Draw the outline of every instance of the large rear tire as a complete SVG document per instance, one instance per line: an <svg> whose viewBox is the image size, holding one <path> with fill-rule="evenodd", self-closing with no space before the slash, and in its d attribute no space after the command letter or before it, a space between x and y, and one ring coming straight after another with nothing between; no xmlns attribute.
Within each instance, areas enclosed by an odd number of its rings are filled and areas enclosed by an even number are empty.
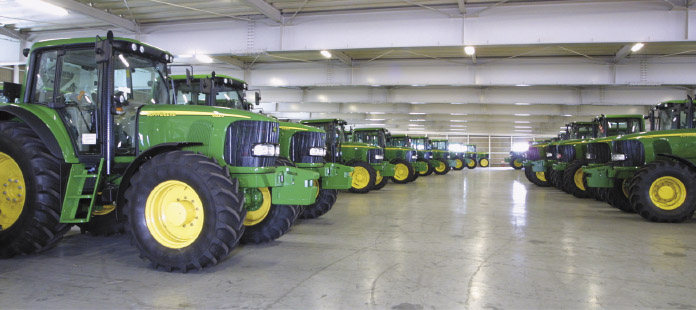
<svg viewBox="0 0 697 310"><path fill-rule="evenodd" d="M377 172L370 164L363 162L354 162L351 167L354 167L354 171L352 173L352 186L349 190L354 193L366 193L370 191L375 185L377 176Z"/></svg>
<svg viewBox="0 0 697 310"><path fill-rule="evenodd" d="M433 168L433 172L438 175L443 175L447 174L450 170L451 168L446 160L440 159L439 160L439 166Z"/></svg>
<svg viewBox="0 0 697 310"><path fill-rule="evenodd" d="M301 219L312 219L317 218L325 214L330 211L337 199L338 194L338 190L328 189L321 189L318 197L314 204L306 206L304 212L300 216Z"/></svg>
<svg viewBox="0 0 697 310"><path fill-rule="evenodd" d="M244 224L246 227L241 239L241 243L253 243L257 244L269 242L278 239L289 231L301 213L304 213L304 206L272 204L271 197L273 188L262 188L258 189L252 189L252 191L258 190L262 192L261 208L263 213L261 217L257 216L251 219L249 209ZM276 166L296 166L290 161L279 157L276 161ZM319 196L319 187L317 194Z"/></svg>
<svg viewBox="0 0 697 310"><path fill-rule="evenodd" d="M133 176L125 195L126 203L124 207L126 218L126 227L142 257L150 261L155 269L161 268L167 271L177 270L184 272L193 269L201 269L215 265L228 254L238 243L244 231L243 221L246 212L243 206L243 195L238 190L237 180L231 180L228 173L211 158L188 151L174 151L158 155L143 164Z"/></svg>
<svg viewBox="0 0 697 310"><path fill-rule="evenodd" d="M509 163L511 167L515 169L515 170L519 170L523 168L523 162L521 158L517 157L511 157L510 163Z"/></svg>
<svg viewBox="0 0 697 310"><path fill-rule="evenodd" d="M415 172L414 168L412 164L403 159L395 159L390 162L395 165L395 175L392 177L390 177L394 183L401 184L405 184L410 182Z"/></svg>
<svg viewBox="0 0 697 310"><path fill-rule="evenodd" d="M593 198L599 201L604 201L601 192L602 188L594 187L590 187L588 186L587 177L589 176L588 173L584 173L583 178L583 184L586 190L592 198Z"/></svg>
<svg viewBox="0 0 697 310"><path fill-rule="evenodd" d="M544 172L534 172L532 166L527 166L524 170L526 178L532 183L538 186L543 187L548 187L551 185L548 179L546 179L546 173Z"/></svg>
<svg viewBox="0 0 697 310"><path fill-rule="evenodd" d="M15 122L0 122L0 224L2 228L0 232L0 257L10 257L16 255L25 255L39 253L55 247L71 226L59 223L62 202L61 201L60 163L58 159L51 155L47 148L30 127L23 123Z"/></svg>
<svg viewBox="0 0 697 310"><path fill-rule="evenodd" d="M682 163L670 161L657 161L646 165L637 171L630 181L629 192L630 200L636 212L646 219L656 222L681 222L691 218L695 212L695 170Z"/></svg>
<svg viewBox="0 0 697 310"><path fill-rule="evenodd" d="M584 181L584 176L583 167L587 162L583 160L575 160L569 164L563 172L562 179L563 177L563 185L567 192L573 195L578 198L586 198L590 197L590 194L585 186Z"/></svg>

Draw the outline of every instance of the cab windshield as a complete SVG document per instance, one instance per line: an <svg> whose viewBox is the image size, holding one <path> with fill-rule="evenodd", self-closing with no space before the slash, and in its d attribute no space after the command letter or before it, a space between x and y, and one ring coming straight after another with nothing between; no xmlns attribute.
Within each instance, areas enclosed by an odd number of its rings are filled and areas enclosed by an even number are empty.
<svg viewBox="0 0 697 310"><path fill-rule="evenodd" d="M427 142L425 138L413 138L412 141L412 147L416 149L417 150L430 150L430 146Z"/></svg>
<svg viewBox="0 0 697 310"><path fill-rule="evenodd" d="M179 80L175 81L175 87L177 91L177 100L176 104L185 105L207 105L208 99L208 94L200 92L200 79L192 81L191 86L187 85L185 80ZM245 106L241 89L236 89L228 85L216 85L215 90L215 100L213 103L214 106L231 108L245 110Z"/></svg>
<svg viewBox="0 0 697 310"><path fill-rule="evenodd" d="M474 145L466 145L466 152L470 152L471 153L476 152L476 146Z"/></svg>
<svg viewBox="0 0 697 310"><path fill-rule="evenodd" d="M658 110L658 116L656 120L657 124L655 130L667 130L674 129L691 128L689 119L688 121L687 109L681 109L677 106L669 108L663 108Z"/></svg>
<svg viewBox="0 0 697 310"><path fill-rule="evenodd" d="M447 151L447 141L433 141L432 144L435 149L440 150Z"/></svg>
<svg viewBox="0 0 697 310"><path fill-rule="evenodd" d="M332 145L336 143L341 143L345 142L345 135L344 131L343 126L332 123L308 123L305 125L313 126L325 130L326 134L327 144Z"/></svg>
<svg viewBox="0 0 697 310"><path fill-rule="evenodd" d="M585 139L590 138L592 137L593 129L593 125L591 124L585 125L573 124L570 131L569 136L570 139Z"/></svg>
<svg viewBox="0 0 697 310"><path fill-rule="evenodd" d="M641 128L640 122L644 120L634 119L616 119L606 119L605 126L605 131L599 131L600 135L598 136L613 136L624 135L639 132Z"/></svg>
<svg viewBox="0 0 697 310"><path fill-rule="evenodd" d="M384 148L386 145L385 133L382 131L354 131L353 136L353 141L363 143L365 143Z"/></svg>
<svg viewBox="0 0 697 310"><path fill-rule="evenodd" d="M405 137L403 138L391 138L390 143L391 141L391 146L395 147L399 147L410 148L411 146L411 139Z"/></svg>

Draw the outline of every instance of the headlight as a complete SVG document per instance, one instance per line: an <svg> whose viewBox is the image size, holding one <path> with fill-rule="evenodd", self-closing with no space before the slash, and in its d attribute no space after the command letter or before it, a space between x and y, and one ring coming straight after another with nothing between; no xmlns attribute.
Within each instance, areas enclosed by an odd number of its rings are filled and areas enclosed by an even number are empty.
<svg viewBox="0 0 697 310"><path fill-rule="evenodd" d="M411 158L415 160L416 159L418 159L418 155L412 155Z"/></svg>
<svg viewBox="0 0 697 310"><path fill-rule="evenodd" d="M596 158L597 157L596 155L591 153L587 153L586 155L586 159L591 160Z"/></svg>
<svg viewBox="0 0 697 310"><path fill-rule="evenodd" d="M257 144L253 146L252 151L252 155L255 156L276 156L281 153L280 152L280 147L273 144Z"/></svg>
<svg viewBox="0 0 697 310"><path fill-rule="evenodd" d="M546 157L551 157L554 155L551 153L546 153Z"/></svg>
<svg viewBox="0 0 697 310"><path fill-rule="evenodd" d="M313 147L314 148L310 148L309 153L310 156L322 156L322 157L326 155L326 150L325 148Z"/></svg>
<svg viewBox="0 0 697 310"><path fill-rule="evenodd" d="M626 155L624 154L612 154L611 159L612 157L612 161L622 161L626 160Z"/></svg>
<svg viewBox="0 0 697 310"><path fill-rule="evenodd" d="M280 156L280 145L276 145L275 148L275 156Z"/></svg>
<svg viewBox="0 0 697 310"><path fill-rule="evenodd" d="M381 160L385 157L383 155L377 154L375 155L375 159L380 160Z"/></svg>

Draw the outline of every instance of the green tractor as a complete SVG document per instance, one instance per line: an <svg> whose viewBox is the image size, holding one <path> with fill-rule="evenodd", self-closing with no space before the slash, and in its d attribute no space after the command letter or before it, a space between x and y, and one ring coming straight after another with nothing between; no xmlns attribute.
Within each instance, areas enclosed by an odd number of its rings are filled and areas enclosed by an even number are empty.
<svg viewBox="0 0 697 310"><path fill-rule="evenodd" d="M593 122L574 122L566 125L568 134L564 140L548 145L546 152L546 159L538 161L534 163L533 171L538 172L545 172L545 178L549 181L551 185L566 192L569 192L566 185L573 181L573 178L569 179L564 177L564 172L569 165L579 159L584 159L585 147L589 139L593 138Z"/></svg>
<svg viewBox="0 0 697 310"><path fill-rule="evenodd" d="M532 183L541 187L549 187L551 184L547 179L544 171L537 172L533 170L533 164L536 162L545 160L546 156L546 151L549 150L551 144L560 141L559 137L552 139L539 142L534 142L530 144L528 151L523 154L524 162L523 160L524 173L527 179Z"/></svg>
<svg viewBox="0 0 697 310"><path fill-rule="evenodd" d="M465 144L466 150L465 154L466 158L466 165L468 169L473 169L478 166L483 167L487 167L490 165L489 158L489 153L485 152L477 152L476 145L472 144Z"/></svg>
<svg viewBox="0 0 697 310"><path fill-rule="evenodd" d="M649 118L652 131L625 135L612 140L610 148L596 150L593 154L600 158L609 157L610 161L606 165L584 168L587 184L592 187L605 188L608 193L618 190L622 192L623 196L615 194L618 200L622 197L630 202L626 211L635 211L648 220L658 222L681 222L692 217L695 211L695 110L694 101L689 99L663 102L652 109L649 114Z"/></svg>
<svg viewBox="0 0 697 310"><path fill-rule="evenodd" d="M397 148L405 148L415 152L412 156L410 163L413 166L414 172L410 180L408 181L412 182L416 180L421 174L427 172L429 168L428 163L423 161L418 161L418 154L415 150L412 145L412 141L410 137L404 134L393 134L388 136L387 137L387 143L390 147Z"/></svg>
<svg viewBox="0 0 697 310"><path fill-rule="evenodd" d="M581 198L585 198L599 195L593 191L588 191L584 184L584 175L583 168L588 162L587 149L590 143L597 142L599 138L602 143L608 144L607 138L620 135L635 133L645 130L644 120L643 115L602 115L595 118L591 123L591 134L585 134L585 123L577 122L574 126L578 126L578 139L564 141L560 143L557 149L557 157L558 161L553 167L554 171L562 190L575 196Z"/></svg>
<svg viewBox="0 0 697 310"><path fill-rule="evenodd" d="M437 150L434 152L434 156L446 160L448 166L448 170L460 170L464 169L464 152L458 153L450 151L449 147L449 143L447 139L431 139L432 149ZM455 154L459 154L463 156L459 158L455 158ZM459 169L454 169L457 165Z"/></svg>
<svg viewBox="0 0 697 310"><path fill-rule="evenodd" d="M366 193L372 190L378 190L385 186L387 181L386 177L391 177L395 175L395 166L383 160L384 158L384 149L367 143L352 142L348 142L347 138L351 134L345 129L346 121L338 119L316 119L314 120L304 120L299 123L321 128L327 133L326 146L327 144L327 153L326 162L340 163L355 168L351 174L352 180L352 186L349 190L355 193Z"/></svg>
<svg viewBox="0 0 697 310"><path fill-rule="evenodd" d="M279 165L292 166L317 172L320 176L319 189L316 200L313 204L304 207L299 218L316 218L326 213L331 209L337 198L339 190L345 190L351 188L351 180L350 173L354 170L350 167L334 163L325 163L326 150L325 143L325 132L319 128L294 123L280 122L280 156L278 160ZM247 85L244 81L223 75L216 75L213 71L212 75L179 75L171 76L177 95L177 103L192 105L203 105L223 107L250 111L253 105L244 101L244 94L247 89ZM255 92L256 101L260 100L259 92Z"/></svg>
<svg viewBox="0 0 697 310"><path fill-rule="evenodd" d="M0 205L0 257L38 253L54 247L73 224L87 224L102 217L116 217L123 222L141 256L150 261L155 268L185 271L212 266L227 256L240 241L254 241L260 234L269 239L281 235L299 210L298 205L308 205L315 201L317 173L292 167L276 166L278 155L279 124L274 119L244 111L204 106L172 105L174 98L168 83L167 64L173 60L172 54L135 40L115 38L110 31L106 37L53 40L36 43L24 53L29 59L27 79L24 86L5 83L3 92L10 102L20 99L18 104L0 104L0 177L3 190ZM295 206L273 211L271 204Z"/></svg>
<svg viewBox="0 0 697 310"><path fill-rule="evenodd" d="M448 142L447 149L450 150L450 157L454 164L452 167L452 169L457 171L465 169L466 163L466 152L462 151L456 151L454 150L461 149L465 150L467 148L461 143L452 143Z"/></svg>
<svg viewBox="0 0 697 310"><path fill-rule="evenodd" d="M416 151L406 147L402 147L388 146L388 141L390 138L390 134L388 130L384 128L357 128L352 131L352 141L356 142L365 143L382 148L384 151L384 160L395 166L395 173L391 178L394 183L401 184L405 184L414 180L415 170L412 164L417 158ZM383 178L383 182L386 182L387 178Z"/></svg>
<svg viewBox="0 0 697 310"><path fill-rule="evenodd" d="M450 154L448 151L441 150L433 148L432 142L427 136L410 136L412 143L412 147L416 149L417 153L418 161L426 163L428 166L428 170L424 172L419 172L420 176L427 176L433 173L440 175L445 175L450 171L451 167L448 161Z"/></svg>

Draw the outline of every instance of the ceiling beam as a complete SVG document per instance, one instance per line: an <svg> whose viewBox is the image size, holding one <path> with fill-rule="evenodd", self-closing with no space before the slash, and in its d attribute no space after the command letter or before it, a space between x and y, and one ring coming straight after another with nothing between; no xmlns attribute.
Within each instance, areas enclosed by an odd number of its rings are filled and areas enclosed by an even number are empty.
<svg viewBox="0 0 697 310"><path fill-rule="evenodd" d="M631 49L632 45L625 45L615 54L614 61L616 63L620 61L626 57L631 51Z"/></svg>
<svg viewBox="0 0 697 310"><path fill-rule="evenodd" d="M457 0L458 6L460 13L464 15L467 14L466 8L465 5L465 0Z"/></svg>
<svg viewBox="0 0 697 310"><path fill-rule="evenodd" d="M245 69L245 63L242 61L238 59L231 56L225 56L215 57L216 56L212 57L215 59L242 69Z"/></svg>
<svg viewBox="0 0 697 310"><path fill-rule="evenodd" d="M0 27L0 35L4 35L18 40L26 40L28 36L27 34L24 34L6 25L7 26Z"/></svg>
<svg viewBox="0 0 697 310"><path fill-rule="evenodd" d="M349 56L344 53L340 51L331 51L332 55L334 56L343 63L349 66L352 66L352 60Z"/></svg>
<svg viewBox="0 0 697 310"><path fill-rule="evenodd" d="M244 3L258 11L260 13L264 15L268 18L278 23L282 23L282 15L280 11L265 1L263 0L243 0Z"/></svg>
<svg viewBox="0 0 697 310"><path fill-rule="evenodd" d="M46 2L53 4L82 15L96 19L132 32L139 32L139 26L134 22L117 16L73 0L42 0Z"/></svg>

